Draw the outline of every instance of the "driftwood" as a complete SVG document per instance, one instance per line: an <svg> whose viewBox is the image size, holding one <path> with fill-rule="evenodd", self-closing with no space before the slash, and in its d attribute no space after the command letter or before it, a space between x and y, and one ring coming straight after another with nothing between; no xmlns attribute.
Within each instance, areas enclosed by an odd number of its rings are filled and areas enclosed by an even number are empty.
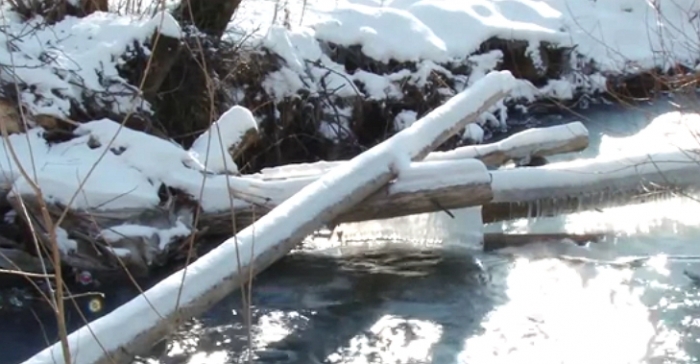
<svg viewBox="0 0 700 364"><path fill-rule="evenodd" d="M488 202L493 198L488 174L480 173L478 166L483 164L476 160L464 159L455 161L414 163L415 167L401 174L401 178L392 184L382 189L348 212L339 216L335 222L350 222L389 218L480 205Z"/></svg>
<svg viewBox="0 0 700 364"><path fill-rule="evenodd" d="M605 160L595 159L555 164L543 167L531 167L491 171L493 200L482 204L483 223L489 223L524 218L547 217L633 203L641 203L698 186L700 179L699 157L697 152L672 151L651 156L642 155L637 157L623 156ZM477 191L473 186L456 182L450 191L433 191L435 184L426 178L423 193L415 194L416 200L401 206L384 201L389 206L397 206L377 214L370 213L362 214L362 205L348 213L349 217L339 222L349 222L389 217L397 217L423 212L429 212L474 206L472 201L450 200L459 193L470 196ZM236 211L240 223L251 224L254 214L248 206ZM290 185L286 193L291 194L314 179L310 177L299 178L296 187ZM426 208L420 211L409 208L411 204L425 204ZM269 181L279 181L282 173L271 173ZM431 193L436 203L431 205L429 199L423 199L424 194ZM224 226L217 224L214 229L231 229L230 224ZM259 209L255 212L258 216L266 211ZM443 172L452 169L446 167ZM430 162L420 162L415 165Z"/></svg>
<svg viewBox="0 0 700 364"><path fill-rule="evenodd" d="M68 342L77 363L130 363L134 355L146 353L156 341L160 340L182 320L200 314L288 252L304 238L366 198L393 179L399 169L405 168L402 157L418 161L505 96L515 82L510 72L490 73L476 84L401 132L322 177L296 194L256 222L192 264L186 277L187 270L175 273L141 295L104 317L69 335ZM63 349L59 342L31 358L25 363L52 363L63 356ZM243 253L238 268L232 258L238 256L239 247ZM126 319L131 323L127 326L122 325Z"/></svg>

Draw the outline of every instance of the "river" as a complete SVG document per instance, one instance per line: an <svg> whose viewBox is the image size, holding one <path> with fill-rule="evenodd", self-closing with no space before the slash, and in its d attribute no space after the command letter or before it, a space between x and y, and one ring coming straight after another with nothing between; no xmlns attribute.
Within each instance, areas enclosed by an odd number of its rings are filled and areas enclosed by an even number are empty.
<svg viewBox="0 0 700 364"><path fill-rule="evenodd" d="M480 252L477 239L483 230L474 209L457 211L454 218L442 213L345 226L345 241L313 240L263 273L254 283L251 337L257 363L434 363L568 363L692 363L700 361L700 283L690 277L700 274L700 202L681 197L640 205L604 209L554 218L522 220L485 227L486 231L578 232L605 231L611 235L603 241L584 248L563 243L538 244L494 253ZM245 361L248 339L240 295L233 295L178 332L159 356L142 360L149 363L236 363ZM553 117L537 122L544 125L582 119L590 131L591 146L580 155L551 158L555 160L592 157L619 152L620 148L650 148L649 143L629 141L648 126L653 117L674 107L666 100L646 107L603 106L576 116ZM44 337L35 315L3 315L0 322L0 363L18 363L43 347ZM108 295L103 314L128 298L132 290ZM46 317L42 326L54 337L55 325ZM646 258L637 264L623 264L636 256ZM75 326L79 321L75 314L70 319Z"/></svg>

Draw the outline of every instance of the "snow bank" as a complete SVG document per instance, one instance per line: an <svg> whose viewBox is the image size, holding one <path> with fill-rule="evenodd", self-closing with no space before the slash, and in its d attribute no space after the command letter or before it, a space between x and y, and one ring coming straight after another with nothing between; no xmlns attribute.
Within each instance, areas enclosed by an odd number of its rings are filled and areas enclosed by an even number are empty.
<svg viewBox="0 0 700 364"><path fill-rule="evenodd" d="M318 39L344 45L361 45L364 54L377 60L386 62L390 60L405 61L431 60L437 62L444 62L457 58L464 58L475 52L483 42L492 37L511 39L515 34L518 40L532 41L536 47L541 40L556 43L564 41L565 33L556 28L559 12L548 6L533 6L532 2L476 0L472 1L426 0L399 0L390 2L385 6L375 6L341 3L328 20L313 24Z"/></svg>
<svg viewBox="0 0 700 364"><path fill-rule="evenodd" d="M401 0L373 1L344 0L336 2L332 5L322 1L305 1L304 19L294 6L289 7L300 19L291 23L313 28L317 39L344 45L361 45L365 54L378 60L418 61L427 60L438 62L467 57L475 52L484 41L493 37L526 41L534 45L545 42L577 47L577 53L589 60L595 60L600 70L620 72L630 67L651 68L657 66L671 66L673 62L697 63L697 56L695 50L700 42L700 35L696 31L700 4L693 0L665 1L653 2L626 0L595 1L591 0L481 0L463 1L441 0ZM240 14L254 13L261 14L265 5L250 0L243 2ZM239 27L246 25L235 23Z"/></svg>
<svg viewBox="0 0 700 364"><path fill-rule="evenodd" d="M337 98L357 97L399 104L407 97L406 86L424 87L432 82L428 77L436 73L444 75L453 85L436 86L446 99L467 87L510 57L499 50L484 52L480 47L490 39L522 42L537 73L550 78L544 85L535 86L528 80L521 80L508 101L527 104L542 98L565 100L598 93L607 89L606 76L638 72L657 67L667 69L678 64L694 67L698 60L696 49L700 41L700 33L696 32L700 5L693 0L655 2L622 0L597 1L587 0L483 0L465 1L443 0L398 0L376 1L345 0L336 2L307 1L287 7L291 15L292 30L276 25L260 32L261 44L284 59L286 66L270 75L264 83L265 90L278 101L295 96L300 89L321 95L331 93ZM340 103L327 109L321 132L330 139L346 138L352 109ZM492 129L504 128L507 115L501 106L496 106L477 123ZM239 12L239 19L249 14L261 18L271 5L264 2L246 1ZM563 54L561 74L545 71L561 60L549 58L559 56L541 47L545 44L572 51ZM400 130L411 121L408 107L394 114L394 130ZM367 62L363 56L388 66L383 69L355 69L358 63ZM479 141L484 135L483 130L473 127L463 138ZM250 24L234 22L237 33L253 32ZM344 53L354 46L360 47L361 55ZM414 63L390 65L390 61Z"/></svg>
<svg viewBox="0 0 700 364"><path fill-rule="evenodd" d="M180 189L194 197L206 211L221 211L230 208L229 188L243 192L252 190L252 184L242 178L220 175L209 175L198 157L177 144L134 130L121 127L119 123L106 119L81 124L73 133L77 136L70 141L49 145L43 138L43 130L39 128L32 129L25 135L11 135L8 141L14 149L20 163L32 179L31 183L24 178L11 155L6 141L0 139L0 146L5 154L0 160L0 172L6 185L13 184L11 194L34 194L33 183L37 184L48 202L57 203L81 210L151 209L161 204L158 191L162 185ZM234 107L221 118L213 127L218 129L225 144L237 144L245 131L256 124L249 111L240 107ZM230 168L236 168L226 150ZM200 197L201 184L205 184L204 195ZM220 149L210 155L215 156Z"/></svg>
<svg viewBox="0 0 700 364"><path fill-rule="evenodd" d="M89 99L119 115L140 109L147 110L151 107L138 96L138 91L118 74L118 68L123 62L122 56L136 43L143 44L158 30L169 36L179 38L180 30L177 22L170 14L162 12L150 19L122 16L115 14L98 12L84 18L68 17L54 25L46 26L41 18L22 23L10 16L2 18L0 64L13 66L12 72L0 72L0 81L9 84L16 83L20 89L20 98L32 114L45 114L61 117L69 117L72 103L83 108Z"/></svg>

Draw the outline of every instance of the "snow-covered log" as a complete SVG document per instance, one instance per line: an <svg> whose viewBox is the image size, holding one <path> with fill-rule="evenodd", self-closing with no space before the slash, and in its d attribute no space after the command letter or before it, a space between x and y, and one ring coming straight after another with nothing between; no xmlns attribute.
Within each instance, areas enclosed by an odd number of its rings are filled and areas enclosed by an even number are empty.
<svg viewBox="0 0 700 364"><path fill-rule="evenodd" d="M388 218L481 205L491 201L492 197L490 182L490 176L482 162L474 159L452 161L422 162L412 163L412 167L402 172L400 178L392 184L382 189L346 213L338 217L337 222L349 222Z"/></svg>
<svg viewBox="0 0 700 364"><path fill-rule="evenodd" d="M510 72L493 72L408 128L318 179L284 202L262 218L186 268L173 274L146 292L105 316L69 335L68 340L74 362L79 364L98 363L129 363L134 355L144 353L183 320L203 312L288 252L306 236L337 217L381 188L408 166L410 160L419 160L505 96L516 83ZM63 350L59 342L29 359L24 363L52 363L63 358ZM240 257L240 264L236 265L236 257Z"/></svg>
<svg viewBox="0 0 700 364"><path fill-rule="evenodd" d="M584 150L588 145L588 131L581 122L573 122L567 124L549 127L535 128L517 133L499 142L480 145L467 146L444 152L431 152L424 160L429 161L451 160L472 158L482 160L488 167L498 167L510 161L525 159L538 156L542 157ZM327 171L344 163L344 161L322 162L293 164L263 169L260 174L260 178L267 180L298 178L313 176L319 176Z"/></svg>
<svg viewBox="0 0 700 364"><path fill-rule="evenodd" d="M588 145L588 131L581 122L573 122L567 124L549 127L529 129L515 134L505 139L495 143L462 147L451 151L431 153L426 159L427 161L448 160L474 158L482 160L487 166L494 167L502 166L508 162L537 157L541 157L572 152L583 151Z"/></svg>
<svg viewBox="0 0 700 364"><path fill-rule="evenodd" d="M684 150L676 150L651 155L619 156L609 159L592 159L553 164L542 167L492 171L492 187L494 195L493 201L482 208L482 215L485 223L531 217L547 217L597 208L643 202L656 199L661 195L698 187L700 179L700 151Z"/></svg>
<svg viewBox="0 0 700 364"><path fill-rule="evenodd" d="M492 199L489 175L484 164L480 161L472 159L461 160L426 162L417 162L402 170L401 177L377 192L337 218L334 223L359 221L379 219L483 205ZM318 177L308 177L288 180L257 181L254 185L256 195L269 197L268 201L261 201L261 205L241 204L234 205L236 227L240 229L253 223L256 219L268 212L308 184L312 183ZM200 217L202 224L207 227L207 234L216 235L225 234L233 230L230 211L213 213L206 212Z"/></svg>

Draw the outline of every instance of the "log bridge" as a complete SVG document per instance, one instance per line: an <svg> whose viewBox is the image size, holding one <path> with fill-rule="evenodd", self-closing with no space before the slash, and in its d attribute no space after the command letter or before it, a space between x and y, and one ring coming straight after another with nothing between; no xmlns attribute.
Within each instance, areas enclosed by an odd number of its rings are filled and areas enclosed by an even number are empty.
<svg viewBox="0 0 700 364"><path fill-rule="evenodd" d="M433 150L506 96L513 86L513 77L507 72L493 72L406 129L350 161L290 165L264 170L254 175L232 177L233 211L201 211L198 238L235 234L216 248L116 310L69 335L65 344L56 343L27 360L25 364L48 364L66 357L65 347L69 347L72 361L81 364L130 362L134 356L143 354L184 320L200 314L289 252L306 237L323 227L345 223L480 206L484 223L521 218L550 216L644 200L653 194L693 188L700 179L696 153L675 152L653 155L626 156L615 159L563 162L533 167L514 167L531 159L581 151L588 146L588 130L579 122L524 131L492 144L462 147L452 151L437 152ZM91 226L116 226L119 221L132 220L143 211L91 211L69 211L63 223L72 231L81 231L85 239L97 243L99 239ZM488 250L540 240L569 238L582 242L594 240L599 236L541 235L532 237L487 235L483 246ZM100 269L103 262L85 255L63 257L68 264L86 269ZM21 196L29 211L36 211L40 206L33 195ZM131 254L132 264L155 261ZM61 206L50 206L49 214L58 216ZM37 223L38 212L28 214L29 223ZM181 241L157 245L170 247L182 245ZM9 197L10 204L19 208L17 197ZM181 206L167 213L182 216ZM127 249L126 240L111 243Z"/></svg>

